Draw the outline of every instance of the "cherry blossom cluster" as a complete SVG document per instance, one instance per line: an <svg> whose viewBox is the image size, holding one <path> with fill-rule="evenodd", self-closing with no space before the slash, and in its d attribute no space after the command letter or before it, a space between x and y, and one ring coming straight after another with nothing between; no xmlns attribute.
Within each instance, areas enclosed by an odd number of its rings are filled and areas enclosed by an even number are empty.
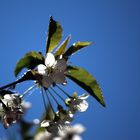
<svg viewBox="0 0 140 140"><path fill-rule="evenodd" d="M25 96L36 87L39 89L42 96L43 101L45 110L45 116L40 119L35 121L35 123L40 123L40 125L34 135L35 135L34 139L37 140L81 140L80 134L84 131L84 127L80 125L72 126L71 127L71 123L74 119L76 113L86 111L89 105L86 100L90 95L96 99L99 103L105 107L105 103L103 97L101 89L98 84L95 78L88 72L84 69L77 66L69 65L69 60L72 55L77 52L81 49L86 47L92 44L92 42L80 42L80 41L73 43L68 49L67 46L70 39L69 35L60 45L60 41L62 37L62 28L60 24L51 17L50 17L46 47L45 58L43 54L44 53L31 51L18 61L15 68L15 77L23 70L21 69L27 68L27 71L20 78L13 82L7 85L0 87L0 118L2 123L5 128L8 128L9 126L18 122L23 123L30 126L30 123L24 123L23 119L26 109L26 103L24 100ZM66 91L62 88L66 86L68 81L67 78L71 80L86 91L86 94L79 95L75 92L71 95ZM22 95L17 92L13 92L18 84L28 80L32 80L34 84L25 91ZM38 131L39 128L42 128L41 131ZM24 137L28 134L23 134Z"/></svg>
<svg viewBox="0 0 140 140"><path fill-rule="evenodd" d="M41 132L39 133L35 136L35 140L82 140L82 137L80 136L85 130L84 126L80 124L75 124L75 125L70 127L66 127L60 130L58 134L56 135L53 134L48 132L48 131Z"/></svg>
<svg viewBox="0 0 140 140"><path fill-rule="evenodd" d="M56 112L52 120L45 120L41 123L41 127L45 127L48 132L53 134L57 134L66 127L70 127L71 126L70 124L71 122L74 118L74 114L78 112L82 112L86 111L88 107L88 103L85 99L89 98L87 94L82 94L84 95L79 96L66 99L66 103L68 107L67 111L66 109L65 111L61 106L59 110L59 111Z"/></svg>

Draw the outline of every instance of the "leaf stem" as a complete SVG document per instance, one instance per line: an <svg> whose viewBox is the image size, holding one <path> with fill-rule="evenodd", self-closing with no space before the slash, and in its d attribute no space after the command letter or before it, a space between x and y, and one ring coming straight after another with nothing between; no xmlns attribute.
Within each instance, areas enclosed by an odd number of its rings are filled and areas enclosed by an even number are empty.
<svg viewBox="0 0 140 140"><path fill-rule="evenodd" d="M70 98L72 98L70 95L57 85L55 86L60 90L67 96Z"/></svg>
<svg viewBox="0 0 140 140"><path fill-rule="evenodd" d="M45 100L44 91L43 93L43 88L41 88L41 92L42 96L45 109L47 112L47 106Z"/></svg>
<svg viewBox="0 0 140 140"><path fill-rule="evenodd" d="M50 87L53 92L63 101L65 102L64 98L63 98L51 87Z"/></svg>
<svg viewBox="0 0 140 140"><path fill-rule="evenodd" d="M54 114L56 114L54 109L52 105L48 95L47 90L45 90L48 101L51 108Z"/></svg>
<svg viewBox="0 0 140 140"><path fill-rule="evenodd" d="M4 86L0 87L0 90L13 86L15 86L17 84L27 80L36 80L36 79L33 74L31 70L29 70L23 74L22 77L11 83Z"/></svg>
<svg viewBox="0 0 140 140"><path fill-rule="evenodd" d="M52 93L51 93L49 89L48 90L48 91L51 96L57 104L58 105L59 105L58 101L56 99Z"/></svg>
<svg viewBox="0 0 140 140"><path fill-rule="evenodd" d="M5 85L1 87L0 86L0 90L13 86L19 83L25 81L22 79L23 78L19 79L9 84Z"/></svg>

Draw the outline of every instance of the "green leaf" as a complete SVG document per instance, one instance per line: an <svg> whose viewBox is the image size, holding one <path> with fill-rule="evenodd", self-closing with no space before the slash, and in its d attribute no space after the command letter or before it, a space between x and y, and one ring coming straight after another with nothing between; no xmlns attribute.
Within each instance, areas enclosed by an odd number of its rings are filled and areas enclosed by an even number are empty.
<svg viewBox="0 0 140 140"><path fill-rule="evenodd" d="M64 55L68 57L69 56L70 56L79 50L92 44L92 42L77 42L75 43L70 47L68 49L65 53Z"/></svg>
<svg viewBox="0 0 140 140"><path fill-rule="evenodd" d="M57 21L53 20L52 16L51 15L50 19L48 33L47 41L46 48L46 53L51 52L55 47L56 49L56 47L60 41L62 37L62 27L61 26Z"/></svg>
<svg viewBox="0 0 140 140"><path fill-rule="evenodd" d="M43 64L44 62L44 58L40 52L30 52L28 53L22 58L17 62L16 67L14 72L15 74L15 76L17 76L23 68L33 69L34 68L39 64Z"/></svg>
<svg viewBox="0 0 140 140"><path fill-rule="evenodd" d="M59 47L54 54L55 56L62 55L65 53L66 49L66 47L70 39L70 36L68 36L62 43Z"/></svg>
<svg viewBox="0 0 140 140"><path fill-rule="evenodd" d="M91 95L100 103L105 107L105 103L103 97L102 92L97 82L94 77L85 70L82 68L81 68L74 66L68 66L68 74L66 74L66 76L77 84L84 89Z"/></svg>

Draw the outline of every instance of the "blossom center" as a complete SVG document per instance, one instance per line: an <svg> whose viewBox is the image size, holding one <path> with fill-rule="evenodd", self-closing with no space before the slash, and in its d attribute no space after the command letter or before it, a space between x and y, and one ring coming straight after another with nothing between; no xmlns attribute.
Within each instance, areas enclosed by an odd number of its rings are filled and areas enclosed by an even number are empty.
<svg viewBox="0 0 140 140"><path fill-rule="evenodd" d="M54 68L52 67L48 67L45 69L45 73L48 75L46 76L49 76L55 72Z"/></svg>

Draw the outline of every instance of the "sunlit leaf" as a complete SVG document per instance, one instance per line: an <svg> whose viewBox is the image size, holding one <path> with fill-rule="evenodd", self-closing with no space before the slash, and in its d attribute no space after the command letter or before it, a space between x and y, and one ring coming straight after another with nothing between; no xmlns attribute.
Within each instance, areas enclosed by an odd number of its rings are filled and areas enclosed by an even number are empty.
<svg viewBox="0 0 140 140"><path fill-rule="evenodd" d="M50 18L48 32L47 40L46 49L46 53L51 52L55 47L56 49L56 47L60 41L62 36L62 28L58 21L53 20L52 15Z"/></svg>
<svg viewBox="0 0 140 140"><path fill-rule="evenodd" d="M15 75L16 77L23 68L31 69L35 68L38 64L43 64L44 62L44 58L41 53L37 52L30 52L28 53L22 58L17 62L16 67L14 73L15 71Z"/></svg>
<svg viewBox="0 0 140 140"><path fill-rule="evenodd" d="M70 36L68 36L62 43L59 47L54 54L56 56L64 54L66 50L66 47L70 39Z"/></svg>
<svg viewBox="0 0 140 140"><path fill-rule="evenodd" d="M70 56L81 49L88 46L92 44L92 42L77 42L75 43L70 47L68 49L65 53L64 55L68 57L69 56Z"/></svg>
<svg viewBox="0 0 140 140"><path fill-rule="evenodd" d="M104 106L105 106L105 103L103 97L102 92L95 78L85 70L82 68L77 67L73 66L68 66L68 73L69 74L65 75L77 84L84 89L92 96L100 103Z"/></svg>

